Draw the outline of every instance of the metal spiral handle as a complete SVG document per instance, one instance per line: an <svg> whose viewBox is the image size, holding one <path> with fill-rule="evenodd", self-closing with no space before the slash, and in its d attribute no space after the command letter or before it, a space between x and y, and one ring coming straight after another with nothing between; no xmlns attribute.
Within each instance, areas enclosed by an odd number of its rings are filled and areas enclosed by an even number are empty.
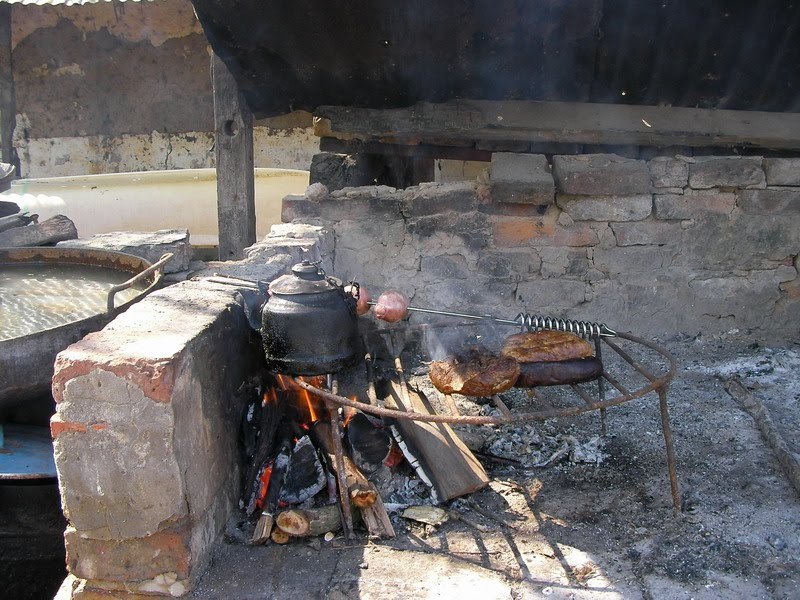
<svg viewBox="0 0 800 600"><path fill-rule="evenodd" d="M522 329L528 331L551 330L573 333L582 337L595 338L603 336L606 337L612 337L616 336L616 332L612 330L603 323L597 323L540 316L527 313L519 313L515 319Z"/></svg>

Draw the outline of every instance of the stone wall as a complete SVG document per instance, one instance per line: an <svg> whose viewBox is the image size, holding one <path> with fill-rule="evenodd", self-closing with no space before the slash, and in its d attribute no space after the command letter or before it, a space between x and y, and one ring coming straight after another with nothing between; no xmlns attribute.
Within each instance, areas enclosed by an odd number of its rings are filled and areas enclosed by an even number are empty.
<svg viewBox="0 0 800 600"><path fill-rule="evenodd" d="M207 566L213 545L236 508L240 490L239 436L244 400L237 392L245 379L264 366L259 336L250 330L235 287L201 280L177 284L149 295L100 331L92 334L58 354L52 388L58 406L51 425L62 506L69 523L65 536L69 575L59 594L58 599L136 598L186 595ZM248 249L244 261L209 264L206 275L220 273L271 281L301 260L318 260L331 269L332 234L318 227L277 225L265 239Z"/></svg>
<svg viewBox="0 0 800 600"><path fill-rule="evenodd" d="M335 231L334 273L342 277L354 276L374 291L395 287L408 294L415 305L486 312L513 318L519 311L601 321L622 331L661 336L719 332L737 328L767 340L796 339L800 317L800 282L797 263L800 250L800 159L763 159L759 157L660 157L647 161L600 154L551 157L494 153L490 175L473 182L422 185L402 190L384 187L347 188L330 193L320 186L312 186L305 196L289 196L284 200L283 220L330 225Z"/></svg>
<svg viewBox="0 0 800 600"><path fill-rule="evenodd" d="M12 50L16 121L14 141L24 177L38 177L214 166L213 137L213 101L210 70L210 48L188 0L161 0L131 3L107 2L69 6L14 5L12 15ZM255 162L258 167L307 169L319 142L312 134L310 113L296 113L291 116L257 122L255 133Z"/></svg>

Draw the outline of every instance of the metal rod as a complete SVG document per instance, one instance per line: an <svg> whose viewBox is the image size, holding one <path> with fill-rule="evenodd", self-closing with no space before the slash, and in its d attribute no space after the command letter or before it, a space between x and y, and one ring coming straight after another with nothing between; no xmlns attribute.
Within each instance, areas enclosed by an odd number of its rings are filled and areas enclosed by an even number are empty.
<svg viewBox="0 0 800 600"><path fill-rule="evenodd" d="M644 368L640 363L633 358L624 350L616 344L606 339L605 342L613 349L627 362L637 371L646 378L651 381L655 381L657 377Z"/></svg>
<svg viewBox="0 0 800 600"><path fill-rule="evenodd" d="M676 515L680 513L681 505L679 488L677 476L674 451L668 411L667 398L667 386L665 385L658 389L659 402L662 426L662 431L665 442L668 471L673 502L674 511Z"/></svg>
<svg viewBox="0 0 800 600"><path fill-rule="evenodd" d="M601 402L604 402L606 398L605 381L603 377L599 377L597 380L598 384L598 397ZM600 411L601 431L601 435L605 436L607 433L607 422L606 409L601 407ZM595 338L595 354L601 365L602 365L602 344L600 338Z"/></svg>
<svg viewBox="0 0 800 600"><path fill-rule="evenodd" d="M522 327L526 327L526 323L537 324L531 329L553 329L566 331L565 327L573 324L577 326L584 325L587 331L595 331L597 336L612 337L618 335L604 324L596 323L586 323L553 318L536 316L526 313L520 313L516 319L505 319L489 315L479 315L467 313L409 306L407 311L476 320L485 320L500 324ZM376 305L377 301L369 301L368 304L372 306Z"/></svg>
<svg viewBox="0 0 800 600"><path fill-rule="evenodd" d="M162 267L173 257L173 253L168 252L162 255L158 261L123 283L114 286L110 288L107 297L107 312L111 313L115 310L114 301L114 297L118 292L129 288L152 273L157 272L156 278L157 282L162 276Z"/></svg>
<svg viewBox="0 0 800 600"><path fill-rule="evenodd" d="M510 416L512 415L511 411L508 407L499 396L496 394L492 396L492 400L495 405L502 414L506 416Z"/></svg>
<svg viewBox="0 0 800 600"><path fill-rule="evenodd" d="M604 371L603 376L606 380L622 394L627 395L630 393L624 385L620 383L617 379L610 375L608 372Z"/></svg>

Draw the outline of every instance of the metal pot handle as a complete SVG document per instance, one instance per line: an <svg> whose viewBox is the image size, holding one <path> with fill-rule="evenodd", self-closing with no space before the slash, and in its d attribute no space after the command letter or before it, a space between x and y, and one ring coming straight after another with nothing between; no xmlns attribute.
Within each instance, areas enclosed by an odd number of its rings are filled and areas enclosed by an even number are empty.
<svg viewBox="0 0 800 600"><path fill-rule="evenodd" d="M157 262L126 281L110 288L107 298L107 313L111 313L115 310L114 301L114 296L121 291L127 289L154 272L158 273L156 280L159 280L163 275L163 266L175 255L172 253L165 253Z"/></svg>

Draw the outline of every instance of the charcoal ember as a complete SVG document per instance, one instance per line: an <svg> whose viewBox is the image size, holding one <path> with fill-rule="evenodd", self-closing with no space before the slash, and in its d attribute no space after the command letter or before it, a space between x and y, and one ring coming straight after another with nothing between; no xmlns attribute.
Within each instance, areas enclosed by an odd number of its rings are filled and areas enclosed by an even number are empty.
<svg viewBox="0 0 800 600"><path fill-rule="evenodd" d="M390 454L392 449L392 438L386 429L376 426L364 413L356 413L348 422L345 429L347 442L351 457L357 466L363 471L369 473L375 472L383 463Z"/></svg>
<svg viewBox="0 0 800 600"><path fill-rule="evenodd" d="M314 496L326 486L326 477L316 449L307 435L300 438L295 445L290 456L280 495L280 502L288 504L298 504Z"/></svg>

